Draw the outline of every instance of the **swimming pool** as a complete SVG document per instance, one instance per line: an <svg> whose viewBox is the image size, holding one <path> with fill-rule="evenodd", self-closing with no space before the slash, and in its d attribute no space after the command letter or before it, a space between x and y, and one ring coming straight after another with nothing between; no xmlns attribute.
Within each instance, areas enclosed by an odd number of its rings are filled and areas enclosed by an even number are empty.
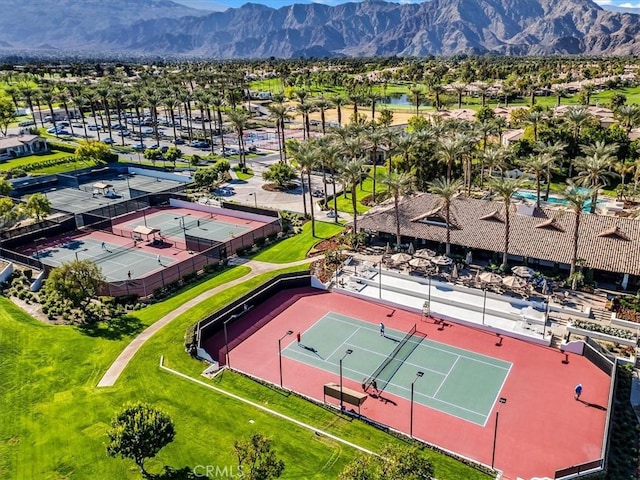
<svg viewBox="0 0 640 480"><path fill-rule="evenodd" d="M520 190L514 194L514 198L519 199L534 201L535 202L537 197L535 191ZM569 205L567 199L558 196L550 195L546 201L542 200L542 203L556 205L562 205L564 206ZM588 209L591 205L591 200L587 200L583 205L583 209ZM605 203L604 201L598 200L596 204L601 205ZM545 196L541 191L541 199ZM584 189L585 191L588 189Z"/></svg>

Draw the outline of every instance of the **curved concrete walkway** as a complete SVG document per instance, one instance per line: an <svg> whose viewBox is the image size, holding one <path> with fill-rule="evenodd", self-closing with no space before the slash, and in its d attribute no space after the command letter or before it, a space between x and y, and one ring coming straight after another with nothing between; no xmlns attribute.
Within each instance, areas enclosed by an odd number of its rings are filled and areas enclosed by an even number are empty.
<svg viewBox="0 0 640 480"><path fill-rule="evenodd" d="M277 264L241 259L231 259L230 264L235 265L244 265L251 268L251 272L239 278L209 290L186 302L148 327L130 342L111 365L98 384L97 387L109 387L113 386L128 364L143 344L158 331L177 317L198 304L218 293L267 272L309 263L321 257L317 256L299 261L283 264Z"/></svg>

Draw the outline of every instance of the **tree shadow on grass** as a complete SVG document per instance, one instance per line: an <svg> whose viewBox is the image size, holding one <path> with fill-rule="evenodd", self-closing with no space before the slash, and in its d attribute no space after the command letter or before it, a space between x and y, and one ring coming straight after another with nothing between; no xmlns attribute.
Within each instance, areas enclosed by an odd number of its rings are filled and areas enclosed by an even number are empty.
<svg viewBox="0 0 640 480"><path fill-rule="evenodd" d="M78 331L88 336L110 340L120 340L126 337L131 337L141 332L144 328L144 324L136 317L132 315L124 315L113 319L84 324L77 327Z"/></svg>
<svg viewBox="0 0 640 480"><path fill-rule="evenodd" d="M178 469L174 469L173 467L164 465L164 472L160 474L153 474L149 473L144 477L148 480L191 480L201 478L203 478L203 475L197 475L192 467L185 467Z"/></svg>

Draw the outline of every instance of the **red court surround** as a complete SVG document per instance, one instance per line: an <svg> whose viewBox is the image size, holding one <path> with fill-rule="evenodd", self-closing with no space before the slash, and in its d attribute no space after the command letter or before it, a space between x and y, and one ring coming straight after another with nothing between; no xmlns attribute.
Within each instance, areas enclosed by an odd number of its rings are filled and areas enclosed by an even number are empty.
<svg viewBox="0 0 640 480"><path fill-rule="evenodd" d="M553 478L556 470L600 458L604 433L610 378L585 358L570 353L568 364L562 363L566 356L558 350L504 337L501 346L496 346L497 336L479 330L450 323L443 329L432 321L424 322L419 315L336 293L328 293L309 288L283 291L248 313L242 320L243 325L252 324L290 300L292 304L230 352L230 367L279 384L278 339L289 329L295 333L282 339L282 349L296 340L296 332L303 332L330 311L377 324L382 320L388 328L407 332L414 323L427 338L511 362L513 366L500 395L508 400L500 409L495 464L507 479L542 477ZM457 418L415 403L413 432L416 437L438 446L487 465L491 463L496 406L484 427ZM284 386L319 400L323 399L323 384L340 380L334 374L282 357ZM408 432L410 403L406 399L387 394L390 403L371 397L361 406L363 415L401 431ZM224 342L221 334L207 341L204 347L215 356ZM573 389L578 382L584 384L582 402L574 400ZM361 385L346 378L344 386L361 391ZM239 334L242 327L230 328L230 339Z"/></svg>

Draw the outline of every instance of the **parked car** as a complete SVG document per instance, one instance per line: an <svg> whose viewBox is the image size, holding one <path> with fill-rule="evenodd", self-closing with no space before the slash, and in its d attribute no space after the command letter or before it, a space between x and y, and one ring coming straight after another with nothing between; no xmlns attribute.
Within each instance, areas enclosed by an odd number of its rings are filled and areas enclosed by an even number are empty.
<svg viewBox="0 0 640 480"><path fill-rule="evenodd" d="M141 133L146 135L148 134L152 134L154 133L154 129L150 127L146 127L141 129Z"/></svg>
<svg viewBox="0 0 640 480"><path fill-rule="evenodd" d="M154 144L148 147L148 148L153 150L160 149L160 145L158 144Z"/></svg>
<svg viewBox="0 0 640 480"><path fill-rule="evenodd" d="M65 131L63 126L57 126L55 127L51 127L46 130L47 133L52 134L60 134Z"/></svg>
<svg viewBox="0 0 640 480"><path fill-rule="evenodd" d="M177 138L172 142L176 145L181 145L185 144L185 140L181 138Z"/></svg>
<svg viewBox="0 0 640 480"><path fill-rule="evenodd" d="M102 129L101 125L95 124L93 125L89 125L87 130L94 131L102 130Z"/></svg>
<svg viewBox="0 0 640 480"><path fill-rule="evenodd" d="M223 149L219 149L218 153L221 155L225 156L230 155L236 155L238 154L238 150L234 148L230 148L226 147Z"/></svg>
<svg viewBox="0 0 640 480"><path fill-rule="evenodd" d="M147 148L145 144L138 143L134 145L133 148L136 151L143 151Z"/></svg>
<svg viewBox="0 0 640 480"><path fill-rule="evenodd" d="M169 147L167 146L162 146L161 145L160 150L163 154L167 152Z"/></svg>
<svg viewBox="0 0 640 480"><path fill-rule="evenodd" d="M131 136L131 132L127 130L120 130L117 134L123 137L126 137Z"/></svg>
<svg viewBox="0 0 640 480"><path fill-rule="evenodd" d="M106 138L101 141L106 144L111 145L115 143L114 139L110 137Z"/></svg>
<svg viewBox="0 0 640 480"><path fill-rule="evenodd" d="M334 218L339 217L335 210L331 210L327 213L327 217L330 218Z"/></svg>
<svg viewBox="0 0 640 480"><path fill-rule="evenodd" d="M317 197L322 197L324 196L324 192L322 190L316 189L312 191L312 196Z"/></svg>

